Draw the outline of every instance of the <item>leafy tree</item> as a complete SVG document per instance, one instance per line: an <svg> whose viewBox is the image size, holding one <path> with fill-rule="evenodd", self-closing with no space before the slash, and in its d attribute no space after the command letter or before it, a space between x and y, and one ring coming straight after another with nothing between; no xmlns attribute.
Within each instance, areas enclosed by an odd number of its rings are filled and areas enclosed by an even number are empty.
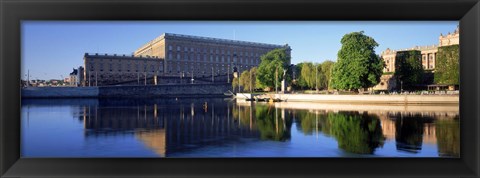
<svg viewBox="0 0 480 178"><path fill-rule="evenodd" d="M447 46L439 47L436 59L436 70L434 75L434 79L435 83L440 84L459 84L460 73L459 72L459 45L450 45L452 46Z"/></svg>
<svg viewBox="0 0 480 178"><path fill-rule="evenodd" d="M249 70L243 71L240 77L240 84L244 89L245 90L252 92L254 88L255 90L256 84L256 68L254 67Z"/></svg>
<svg viewBox="0 0 480 178"><path fill-rule="evenodd" d="M232 83L232 87L233 91L239 90L238 89L238 83L239 85L238 80L240 79L236 78L233 78L232 81L231 85ZM241 91L236 91L239 92Z"/></svg>
<svg viewBox="0 0 480 178"><path fill-rule="evenodd" d="M331 76L332 72L331 71L335 63L333 61L327 60L322 63L321 64L321 70L324 76L324 78L322 86L326 87L328 90L330 87L330 86L332 75Z"/></svg>
<svg viewBox="0 0 480 178"><path fill-rule="evenodd" d="M401 84L403 88L410 88L414 85L423 83L423 77L424 73L423 66L421 62L421 52L419 51L413 50L411 51L406 51L398 52L397 54L397 58L399 58L395 64L397 69L396 68L395 74L398 78L397 82L399 82L397 86L401 86Z"/></svg>
<svg viewBox="0 0 480 178"><path fill-rule="evenodd" d="M316 87L315 86L315 78L314 73L315 75L314 69L314 65L310 62L306 62L302 64L301 76L305 83L305 87L310 88Z"/></svg>
<svg viewBox="0 0 480 178"><path fill-rule="evenodd" d="M301 73L302 69L303 69L303 65L306 64L303 62L301 63L300 63L296 65L295 66L295 79L296 79L295 83L293 83L296 88L300 88L301 89L306 88L308 87L306 82L304 78Z"/></svg>
<svg viewBox="0 0 480 178"><path fill-rule="evenodd" d="M348 90L372 87L379 83L383 70L384 64L378 55L375 54L375 49L379 44L371 37L364 35L363 31L360 32L354 32L344 35L341 40L342 46L338 53L338 59L332 70L332 88L339 89Z"/></svg>
<svg viewBox="0 0 480 178"><path fill-rule="evenodd" d="M287 54L287 50L283 48L279 48L271 51L266 54L261 56L261 62L257 70L257 78L262 86L269 87L279 87L283 78L283 69L288 70L290 62L290 58ZM286 82L290 82L291 78L290 75L286 75ZM276 77L279 80L275 81ZM274 84L277 83L277 86ZM291 71L288 72L291 73Z"/></svg>

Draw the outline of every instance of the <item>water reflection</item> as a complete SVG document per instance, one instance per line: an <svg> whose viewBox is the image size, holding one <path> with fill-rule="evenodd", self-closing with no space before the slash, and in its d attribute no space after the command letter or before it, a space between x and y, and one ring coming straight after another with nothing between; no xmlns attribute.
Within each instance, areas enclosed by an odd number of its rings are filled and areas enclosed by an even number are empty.
<svg viewBox="0 0 480 178"><path fill-rule="evenodd" d="M324 156L321 150L311 149L318 148L336 147L339 152L332 152L337 156L367 155L390 156L397 156L404 153L410 156L422 155L422 151L435 152L434 156L458 157L460 148L458 106L423 106L419 109L412 106L390 106L389 111L373 105L366 109L362 106L302 103L286 103L273 105L236 102L221 98L201 98L179 99L172 98L143 100L132 99L68 100L51 101L47 100L23 100L23 111L28 118L23 118L24 125L32 115L30 107L47 109L58 105L71 107L70 113L81 122L83 127L83 136L87 144L92 140L106 140L132 137L145 148L153 152L159 157L206 156L214 157L235 156L257 157L270 156L281 157L290 155L320 157ZM36 126L29 123L23 142L28 142L32 139L49 139L33 135ZM132 141L125 145L117 145L113 142L112 149L124 149L127 153L141 148L131 147ZM102 150L92 143L93 151L99 152L113 150ZM327 139L334 139L335 146ZM222 155L233 151L234 155ZM31 151L27 145L25 152ZM436 147L424 146L425 145L436 145ZM122 158L126 155L115 155ZM395 144L391 148L388 144ZM301 147L302 143L308 146ZM309 149L308 144L313 145Z"/></svg>

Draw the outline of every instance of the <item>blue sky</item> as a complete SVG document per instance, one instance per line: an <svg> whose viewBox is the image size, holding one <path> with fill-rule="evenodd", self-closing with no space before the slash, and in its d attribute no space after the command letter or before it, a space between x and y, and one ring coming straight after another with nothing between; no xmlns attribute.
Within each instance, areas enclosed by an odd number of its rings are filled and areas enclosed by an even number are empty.
<svg viewBox="0 0 480 178"><path fill-rule="evenodd" d="M380 44L376 49L376 53L380 53L387 48L396 49L402 49L417 46L438 44L438 38L441 33L453 32L458 25L458 21L402 21L390 22L344 21L338 22L328 21L184 21L40 21L22 21L22 78L26 78L27 70L30 70L30 79L57 79L68 76L72 69L82 65L84 53L130 54L143 44L164 33L173 33L249 41L276 44L289 44L292 49L292 63L297 63L305 61L320 62L327 60L336 60L337 53L341 46L340 40L343 35L356 31L364 31L366 35L373 37Z"/></svg>

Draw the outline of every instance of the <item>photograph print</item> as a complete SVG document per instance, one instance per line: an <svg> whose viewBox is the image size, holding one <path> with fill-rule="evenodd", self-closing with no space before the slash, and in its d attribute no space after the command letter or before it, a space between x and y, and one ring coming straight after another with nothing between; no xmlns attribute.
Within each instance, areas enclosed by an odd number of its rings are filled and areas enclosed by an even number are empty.
<svg viewBox="0 0 480 178"><path fill-rule="evenodd" d="M267 158L400 158L460 158L460 126L459 103L460 71L459 60L460 30L458 21L147 21L43 21L30 20L21 22L21 158Z"/></svg>

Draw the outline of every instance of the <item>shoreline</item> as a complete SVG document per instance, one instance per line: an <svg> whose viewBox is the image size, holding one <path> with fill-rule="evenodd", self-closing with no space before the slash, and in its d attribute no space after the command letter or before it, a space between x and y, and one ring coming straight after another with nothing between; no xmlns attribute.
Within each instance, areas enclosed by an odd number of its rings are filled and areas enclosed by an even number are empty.
<svg viewBox="0 0 480 178"><path fill-rule="evenodd" d="M245 99L253 97L256 98L278 98L286 102L299 102L340 103L358 103L381 104L459 104L459 95L342 95L310 94L260 94L238 93L236 97L238 99Z"/></svg>

